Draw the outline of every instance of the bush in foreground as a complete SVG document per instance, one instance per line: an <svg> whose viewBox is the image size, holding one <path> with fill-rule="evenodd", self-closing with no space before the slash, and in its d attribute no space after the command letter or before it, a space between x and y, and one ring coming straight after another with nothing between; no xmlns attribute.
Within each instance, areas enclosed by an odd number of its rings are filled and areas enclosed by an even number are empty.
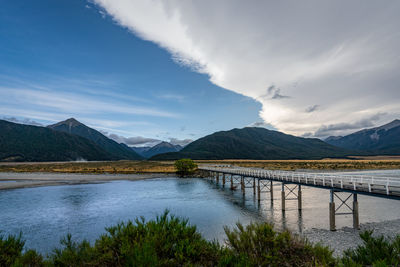
<svg viewBox="0 0 400 267"><path fill-rule="evenodd" d="M61 242L61 247L54 250L52 254L45 259L34 250L23 251L24 242L20 236L0 237L0 266L29 266L33 267L46 266L333 266L337 265L348 266L399 266L399 257L400 237L390 241L380 237L374 239L369 231L361 234L365 244L356 249L347 251L341 260L335 259L329 249L323 246L310 244L305 240L287 231L277 233L270 224L251 224L245 227L238 223L235 229L225 228L227 240L225 246L221 246L216 241L211 242L204 239L197 230L195 226L191 226L187 220L171 216L166 212L154 220L146 222L143 218L137 219L133 222L121 223L106 229L107 233L99 237L92 246L88 241L76 242L68 234Z"/></svg>
<svg viewBox="0 0 400 267"><path fill-rule="evenodd" d="M360 234L363 244L352 250L345 251L344 256L342 259L343 266L400 266L400 236L398 236L393 239L387 239L382 236L378 237L372 237L372 231L366 231Z"/></svg>

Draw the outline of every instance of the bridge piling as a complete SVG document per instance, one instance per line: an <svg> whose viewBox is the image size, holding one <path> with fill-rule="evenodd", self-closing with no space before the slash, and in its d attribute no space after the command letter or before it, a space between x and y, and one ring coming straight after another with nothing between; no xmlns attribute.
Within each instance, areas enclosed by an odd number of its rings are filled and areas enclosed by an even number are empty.
<svg viewBox="0 0 400 267"><path fill-rule="evenodd" d="M219 171L216 175L216 183L218 186L219 182L219 178L220 174Z"/></svg>
<svg viewBox="0 0 400 267"><path fill-rule="evenodd" d="M243 196L245 195L245 189L244 178L245 180L244 176L241 176L241 188Z"/></svg>
<svg viewBox="0 0 400 267"><path fill-rule="evenodd" d="M298 185L298 193L297 197L298 201L298 210L302 210L302 192L301 185Z"/></svg>
<svg viewBox="0 0 400 267"><path fill-rule="evenodd" d="M270 193L271 203L273 203L273 182L271 179L270 184Z"/></svg>
<svg viewBox="0 0 400 267"><path fill-rule="evenodd" d="M256 178L253 178L253 194L255 197L256 193Z"/></svg>
<svg viewBox="0 0 400 267"><path fill-rule="evenodd" d="M261 198L261 192L260 183L260 179L258 179L257 184L257 194L258 202L260 202Z"/></svg>
<svg viewBox="0 0 400 267"><path fill-rule="evenodd" d="M355 229L359 229L359 212L358 205L357 194L353 194L353 228Z"/></svg>
<svg viewBox="0 0 400 267"><path fill-rule="evenodd" d="M334 192L331 188L330 192L330 196L329 211L329 219L330 231L336 231L335 220L335 207L334 196Z"/></svg>
<svg viewBox="0 0 400 267"><path fill-rule="evenodd" d="M233 174L231 174L230 177L230 185L231 183L230 188L232 190L234 190L233 179Z"/></svg>
<svg viewBox="0 0 400 267"><path fill-rule="evenodd" d="M285 199L286 197L285 193L286 195L285 190L285 184L286 183L282 182L281 195L281 207L282 211L285 211Z"/></svg>

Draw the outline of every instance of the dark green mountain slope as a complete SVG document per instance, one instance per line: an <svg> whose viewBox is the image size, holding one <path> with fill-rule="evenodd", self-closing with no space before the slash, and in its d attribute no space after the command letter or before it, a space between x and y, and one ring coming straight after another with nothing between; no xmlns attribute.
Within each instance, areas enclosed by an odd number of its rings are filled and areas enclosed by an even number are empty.
<svg viewBox="0 0 400 267"><path fill-rule="evenodd" d="M375 155L379 154L382 155L400 155L400 120L395 120L390 123L386 124L382 126L370 129L365 129L343 137L330 137L325 140L325 142L338 147L355 150L365 151L366 154Z"/></svg>
<svg viewBox="0 0 400 267"><path fill-rule="evenodd" d="M66 161L83 159L88 160L110 160L111 158L108 153L91 141L81 137L55 131L49 128L18 124L0 120L0 161Z"/></svg>
<svg viewBox="0 0 400 267"><path fill-rule="evenodd" d="M199 139L191 143L179 152L175 153L169 153L157 155L151 158L155 160L168 159L188 158L197 159L319 159L327 157L342 157L352 154L346 150L332 146L318 139L303 138L285 134L277 131L272 131L264 128L249 127L241 129L236 129L218 132Z"/></svg>
<svg viewBox="0 0 400 267"><path fill-rule="evenodd" d="M134 151L128 147L124 145L119 144L113 140L110 139L99 132L81 123L73 118L51 125L47 126L47 127L57 131L64 132L71 134L77 135L88 139L92 141L109 153L113 160L129 159L130 160L139 160L143 158Z"/></svg>

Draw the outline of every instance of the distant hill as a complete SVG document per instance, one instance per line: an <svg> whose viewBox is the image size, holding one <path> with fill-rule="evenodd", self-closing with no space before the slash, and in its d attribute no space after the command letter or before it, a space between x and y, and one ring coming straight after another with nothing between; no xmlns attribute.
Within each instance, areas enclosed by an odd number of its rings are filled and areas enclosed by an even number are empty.
<svg viewBox="0 0 400 267"><path fill-rule="evenodd" d="M62 132L58 132L48 128L42 127L18 124L2 120L0 120L0 161L61 161L90 160L111 160L112 158L106 151L88 139Z"/></svg>
<svg viewBox="0 0 400 267"><path fill-rule="evenodd" d="M142 156L143 157L144 157L143 153L152 148L151 146L147 146L143 147L129 147L138 154Z"/></svg>
<svg viewBox="0 0 400 267"><path fill-rule="evenodd" d="M150 158L153 156L164 153L172 152L176 152L180 151L183 147L179 145L174 145L168 142L160 142L160 143L152 147L131 147L131 149L132 149L142 156L146 158Z"/></svg>
<svg viewBox="0 0 400 267"><path fill-rule="evenodd" d="M160 154L150 158L153 160L176 159L182 158L203 159L319 159L329 157L342 157L353 154L344 149L330 145L318 139L297 137L279 132L256 127L247 127L242 129L235 129L228 131L221 131L201 138L189 144L179 152Z"/></svg>
<svg viewBox="0 0 400 267"><path fill-rule="evenodd" d="M354 150L364 151L366 154L375 155L400 155L400 120L395 120L391 122L382 126L369 129L365 129L342 137L330 137L324 140L328 143L337 147Z"/></svg>
<svg viewBox="0 0 400 267"><path fill-rule="evenodd" d="M152 156L164 153L173 152L177 152L181 150L182 148L182 147L178 145L174 145L170 143L166 142L162 142L158 144L143 152L143 156L147 158L151 158Z"/></svg>
<svg viewBox="0 0 400 267"><path fill-rule="evenodd" d="M119 160L123 159L130 160L138 160L143 159L140 155L126 146L118 143L112 140L105 136L101 133L81 123L73 118L71 118L52 125L46 126L49 128L61 132L77 135L83 137L92 141L109 153L109 154L113 160Z"/></svg>

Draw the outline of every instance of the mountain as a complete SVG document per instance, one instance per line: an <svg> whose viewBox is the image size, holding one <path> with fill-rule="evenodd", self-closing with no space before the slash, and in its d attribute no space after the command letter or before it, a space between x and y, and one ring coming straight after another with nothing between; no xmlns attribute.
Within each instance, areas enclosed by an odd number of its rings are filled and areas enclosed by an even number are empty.
<svg viewBox="0 0 400 267"><path fill-rule="evenodd" d="M164 141L152 147L132 147L130 148L142 156L146 158L149 158L155 155L165 153L172 152L176 152L180 151L183 147L179 145L174 145L170 143Z"/></svg>
<svg viewBox="0 0 400 267"><path fill-rule="evenodd" d="M188 158L197 159L319 159L329 157L342 157L353 154L345 149L335 147L315 138L303 138L285 134L280 132L256 127L247 127L242 129L235 129L228 131L221 131L201 138L189 144L179 152L173 153L160 154L150 158L156 160Z"/></svg>
<svg viewBox="0 0 400 267"><path fill-rule="evenodd" d="M119 160L123 159L130 160L139 160L143 158L140 155L126 146L118 143L112 140L105 136L101 133L81 123L73 118L71 118L52 125L47 126L47 127L56 131L63 132L80 136L92 141L106 151L107 151L113 160Z"/></svg>
<svg viewBox="0 0 400 267"><path fill-rule="evenodd" d="M400 120L395 120L391 122L382 126L369 129L365 129L342 137L329 137L324 141L328 143L337 147L354 150L364 151L370 155L400 155Z"/></svg>
<svg viewBox="0 0 400 267"><path fill-rule="evenodd" d="M158 144L143 152L143 156L147 158L151 158L152 156L164 153L173 152L177 152L181 150L182 148L182 147L178 145L174 145L170 143L166 142L162 142Z"/></svg>
<svg viewBox="0 0 400 267"><path fill-rule="evenodd" d="M129 147L138 154L142 156L143 157L145 156L142 154L153 147L147 146L143 147Z"/></svg>
<svg viewBox="0 0 400 267"><path fill-rule="evenodd" d="M110 155L103 149L91 141L81 137L62 132L58 132L48 128L43 127L18 124L2 120L0 120L0 161L64 161L79 160L83 159L88 160L111 160Z"/></svg>

